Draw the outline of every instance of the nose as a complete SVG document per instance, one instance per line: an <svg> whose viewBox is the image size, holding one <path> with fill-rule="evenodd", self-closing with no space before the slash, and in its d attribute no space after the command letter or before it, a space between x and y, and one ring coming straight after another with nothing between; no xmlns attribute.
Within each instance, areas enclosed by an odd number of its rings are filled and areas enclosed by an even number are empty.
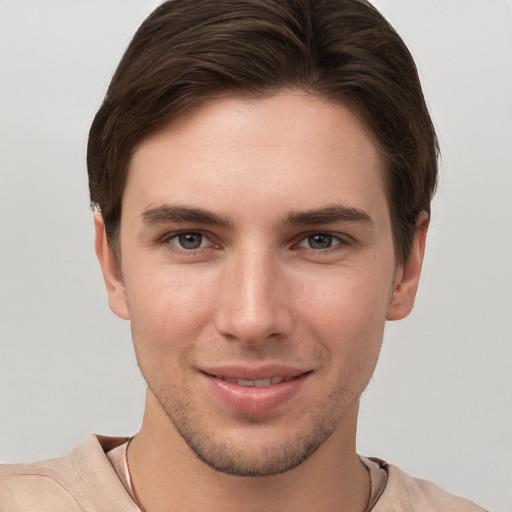
<svg viewBox="0 0 512 512"><path fill-rule="evenodd" d="M290 292L287 278L278 257L260 252L247 251L232 258L230 262L226 267L219 292L219 300L216 318L216 326L219 333L225 337L233 340L237 340L248 346L261 344L267 340L281 338L289 335L292 325L292 317L290 305Z"/></svg>

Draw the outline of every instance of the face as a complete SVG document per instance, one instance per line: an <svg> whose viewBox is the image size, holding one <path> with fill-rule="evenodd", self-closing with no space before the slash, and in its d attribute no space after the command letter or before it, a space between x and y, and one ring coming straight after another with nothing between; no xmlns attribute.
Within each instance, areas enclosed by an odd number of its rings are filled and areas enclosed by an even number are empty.
<svg viewBox="0 0 512 512"><path fill-rule="evenodd" d="M99 251L113 312L130 320L138 362L150 390L149 414L165 414L171 436L180 436L199 457L217 470L240 475L270 475L288 470L354 426L358 400L371 376L379 354L385 320L406 316L413 304L423 247L415 241L409 265L396 266L381 159L367 132L348 107L296 92L288 92L257 100L226 98L204 102L144 142L134 154L124 195L120 236L120 275L116 270L98 220Z"/></svg>

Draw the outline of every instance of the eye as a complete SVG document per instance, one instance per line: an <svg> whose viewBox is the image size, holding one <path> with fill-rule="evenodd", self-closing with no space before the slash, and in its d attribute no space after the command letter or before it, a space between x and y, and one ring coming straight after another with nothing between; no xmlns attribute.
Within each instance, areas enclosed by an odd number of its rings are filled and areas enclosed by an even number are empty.
<svg viewBox="0 0 512 512"><path fill-rule="evenodd" d="M182 250L190 251L199 249L207 246L211 244L207 237L200 233L192 232L183 232L173 236L169 238L169 242L173 245Z"/></svg>
<svg viewBox="0 0 512 512"><path fill-rule="evenodd" d="M329 249L341 243L341 240L337 237L333 235L326 233L316 233L308 236L301 241L298 245L298 247L303 247L316 250L322 250Z"/></svg>

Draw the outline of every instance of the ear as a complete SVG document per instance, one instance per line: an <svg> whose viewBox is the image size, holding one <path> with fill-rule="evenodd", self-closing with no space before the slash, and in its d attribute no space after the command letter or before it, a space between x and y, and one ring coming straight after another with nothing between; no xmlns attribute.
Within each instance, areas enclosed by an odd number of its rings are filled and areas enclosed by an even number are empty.
<svg viewBox="0 0 512 512"><path fill-rule="evenodd" d="M102 215L98 212L94 215L95 233L95 250L101 267L108 296L109 307L116 315L123 319L128 320L129 316L124 283L117 260L113 253L107 238Z"/></svg>
<svg viewBox="0 0 512 512"><path fill-rule="evenodd" d="M416 231L412 243L410 253L405 263L398 268L392 294L387 313L387 320L398 320L404 318L409 315L413 308L420 277L425 250L426 238L429 222L429 215L423 210L418 216L416 227Z"/></svg>

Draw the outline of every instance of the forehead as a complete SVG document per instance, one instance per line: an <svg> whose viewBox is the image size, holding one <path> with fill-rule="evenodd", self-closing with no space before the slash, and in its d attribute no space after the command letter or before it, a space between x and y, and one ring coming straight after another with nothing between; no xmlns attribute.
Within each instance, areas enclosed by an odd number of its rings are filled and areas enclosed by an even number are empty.
<svg viewBox="0 0 512 512"><path fill-rule="evenodd" d="M229 97L206 101L197 105L142 143L133 156L123 203L123 216L127 207L142 211L150 205L177 203L191 204L218 211L244 207L279 213L340 203L371 210L375 204L386 203L382 177L382 159L365 126L348 106L303 93L290 91L258 99Z"/></svg>

